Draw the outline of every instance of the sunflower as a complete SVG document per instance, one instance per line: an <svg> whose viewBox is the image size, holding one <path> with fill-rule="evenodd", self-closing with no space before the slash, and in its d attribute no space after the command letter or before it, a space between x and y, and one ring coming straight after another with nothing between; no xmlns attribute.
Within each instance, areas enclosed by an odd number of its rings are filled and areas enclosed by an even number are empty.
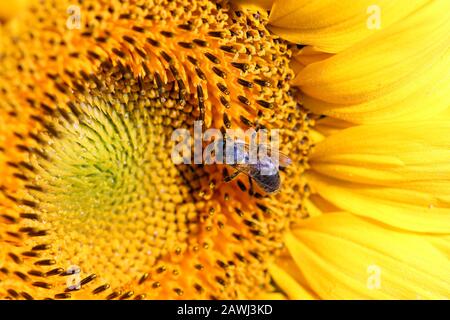
<svg viewBox="0 0 450 320"><path fill-rule="evenodd" d="M324 0L234 1L218 0L52 1L17 1L14 8L0 0L0 243L0 299L346 299L438 299L450 296L450 122L448 108L450 93L450 22L447 18L450 2L443 0L357 2ZM293 163L280 171L282 186L278 193L265 194L243 173L230 181L231 168L223 165L175 164L171 158L173 130L191 130L199 118L205 128L228 129L268 128L280 130L281 151L289 156Z"/></svg>

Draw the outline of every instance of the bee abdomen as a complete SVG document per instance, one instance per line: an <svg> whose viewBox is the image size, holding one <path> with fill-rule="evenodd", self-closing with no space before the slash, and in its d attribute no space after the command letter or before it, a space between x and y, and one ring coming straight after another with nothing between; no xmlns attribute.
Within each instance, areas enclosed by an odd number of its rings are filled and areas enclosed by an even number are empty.
<svg viewBox="0 0 450 320"><path fill-rule="evenodd" d="M252 175L252 177L258 185L261 188L267 193L272 193L277 191L280 187L280 176L278 172L276 174L270 175L263 175L260 171Z"/></svg>

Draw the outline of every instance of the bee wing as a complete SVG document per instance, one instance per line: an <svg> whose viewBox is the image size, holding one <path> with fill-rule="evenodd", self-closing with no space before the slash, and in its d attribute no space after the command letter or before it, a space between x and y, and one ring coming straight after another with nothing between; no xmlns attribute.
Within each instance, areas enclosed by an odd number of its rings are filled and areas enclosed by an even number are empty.
<svg viewBox="0 0 450 320"><path fill-rule="evenodd" d="M243 164L235 164L237 165L233 165L233 169L234 168L238 171L245 174L246 175L250 177L252 177L252 170L251 165Z"/></svg>
<svg viewBox="0 0 450 320"><path fill-rule="evenodd" d="M292 160L286 155L276 150L272 150L269 144L260 144L258 147L259 150L260 146L264 146L267 151L269 159L270 158L278 158L279 166L284 167L286 167L292 164ZM250 146L248 143L241 141L235 141L236 146L244 148L245 152L250 153Z"/></svg>
<svg viewBox="0 0 450 320"><path fill-rule="evenodd" d="M274 158L272 157L277 157L279 162L279 166L284 167L286 167L292 164L292 160L286 155L278 151L273 151L270 149L268 149L269 155L269 157Z"/></svg>

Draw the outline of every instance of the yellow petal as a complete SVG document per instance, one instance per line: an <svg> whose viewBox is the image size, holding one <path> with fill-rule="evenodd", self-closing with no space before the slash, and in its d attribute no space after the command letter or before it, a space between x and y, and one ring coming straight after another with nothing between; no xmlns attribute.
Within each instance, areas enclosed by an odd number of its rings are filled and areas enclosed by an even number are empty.
<svg viewBox="0 0 450 320"><path fill-rule="evenodd" d="M314 125L310 131L310 136L313 143L316 144L322 141L328 136L347 128L354 126L354 124L339 119L328 117L324 117L316 120Z"/></svg>
<svg viewBox="0 0 450 320"><path fill-rule="evenodd" d="M294 74L298 74L301 69L308 65L312 63L318 62L333 56L332 54L322 52L311 46L307 46L297 51L292 55L291 64L292 69L294 70Z"/></svg>
<svg viewBox="0 0 450 320"><path fill-rule="evenodd" d="M233 4L234 4L239 8L243 9L258 10L270 10L272 6L273 2L273 0L232 0Z"/></svg>
<svg viewBox="0 0 450 320"><path fill-rule="evenodd" d="M318 195L314 194L310 194L308 198L308 199L305 200L305 208L307 212L310 217L314 217L322 214L327 213L339 211L339 208L335 206L322 197Z"/></svg>
<svg viewBox="0 0 450 320"><path fill-rule="evenodd" d="M411 233L401 233L367 221L347 213L332 213L301 221L298 226L285 236L285 243L300 272L309 285L320 298L327 299L444 299L450 297L450 279L447 274L450 269L450 262L447 256L431 243L427 237Z"/></svg>
<svg viewBox="0 0 450 320"><path fill-rule="evenodd" d="M281 293L264 293L266 294L261 294L261 295L256 297L255 300L286 300L286 296Z"/></svg>
<svg viewBox="0 0 450 320"><path fill-rule="evenodd" d="M273 279L288 296L291 300L311 300L315 298L306 290L290 275L283 269L274 264L269 267L269 271Z"/></svg>
<svg viewBox="0 0 450 320"><path fill-rule="evenodd" d="M450 236L444 236L436 237L430 236L426 238L433 246L447 256L447 260L448 258L450 261Z"/></svg>
<svg viewBox="0 0 450 320"><path fill-rule="evenodd" d="M355 125L348 122L334 118L326 117L316 121L316 123L314 126L314 130L318 131L319 132L325 136L328 136Z"/></svg>
<svg viewBox="0 0 450 320"><path fill-rule="evenodd" d="M308 65L315 62L321 61L330 57L334 55L333 54L321 52L314 47L310 46L306 46L299 50L297 54L292 57L304 65Z"/></svg>
<svg viewBox="0 0 450 320"><path fill-rule="evenodd" d="M450 120L450 108L448 108L443 111L437 114L433 117L434 119L443 120Z"/></svg>
<svg viewBox="0 0 450 320"><path fill-rule="evenodd" d="M375 2L371 0L343 0L339 1L331 0L279 0L274 2L269 19L272 32L291 42L316 46L321 51L334 53L342 51L357 42L377 32L406 17L429 0L398 1L386 0L379 0Z"/></svg>
<svg viewBox="0 0 450 320"><path fill-rule="evenodd" d="M317 145L310 158L311 171L307 174L307 178L314 192L341 209L360 215L372 218L400 228L424 232L450 233L450 121L428 121L413 123L395 123L383 125L367 125L349 128L328 137Z"/></svg>
<svg viewBox="0 0 450 320"><path fill-rule="evenodd" d="M450 97L450 20L447 15L450 9L450 1L434 1L418 10L413 14L346 50L328 59L307 66L298 73L293 82L304 91L303 103L315 113L328 115L354 123L377 123L395 120L414 120L428 118L448 108Z"/></svg>

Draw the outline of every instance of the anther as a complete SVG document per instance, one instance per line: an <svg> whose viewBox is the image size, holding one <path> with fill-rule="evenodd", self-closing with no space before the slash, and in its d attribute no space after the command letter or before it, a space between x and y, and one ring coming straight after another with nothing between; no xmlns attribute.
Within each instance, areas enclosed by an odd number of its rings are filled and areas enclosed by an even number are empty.
<svg viewBox="0 0 450 320"><path fill-rule="evenodd" d="M223 106L228 109L229 107L230 109L230 103L228 101L224 96L220 96L220 101Z"/></svg>
<svg viewBox="0 0 450 320"><path fill-rule="evenodd" d="M166 267L164 266L160 266L162 267L157 268L156 272L159 273L164 273L162 272L166 271Z"/></svg>
<svg viewBox="0 0 450 320"><path fill-rule="evenodd" d="M194 287L198 293L200 293L204 292L204 290L202 286L198 284L194 284Z"/></svg>
<svg viewBox="0 0 450 320"><path fill-rule="evenodd" d="M232 233L232 235L236 240L241 241L245 239L242 235L236 233Z"/></svg>
<svg viewBox="0 0 450 320"><path fill-rule="evenodd" d="M116 291L112 293L106 297L107 300L111 300L116 298L121 294L120 290L119 292Z"/></svg>
<svg viewBox="0 0 450 320"><path fill-rule="evenodd" d="M160 43L158 41L151 38L148 38L146 39L148 43L154 47L160 47Z"/></svg>
<svg viewBox="0 0 450 320"><path fill-rule="evenodd" d="M240 78L237 81L239 84L247 88L252 88L253 86L254 85L250 82Z"/></svg>
<svg viewBox="0 0 450 320"><path fill-rule="evenodd" d="M200 68L196 67L195 70L200 79L205 80L206 80L206 76L205 75Z"/></svg>
<svg viewBox="0 0 450 320"><path fill-rule="evenodd" d="M144 33L145 31L146 30L142 27L137 26L133 26L132 29L133 30L140 33Z"/></svg>
<svg viewBox="0 0 450 320"><path fill-rule="evenodd" d="M243 217L244 215L243 211L241 209L237 208L235 208L235 212L237 213L239 217Z"/></svg>
<svg viewBox="0 0 450 320"><path fill-rule="evenodd" d="M37 282L33 282L32 284L33 286L42 288L47 289L51 289L52 287L52 285L48 283L39 281Z"/></svg>
<svg viewBox="0 0 450 320"><path fill-rule="evenodd" d="M178 71L174 65L170 65L170 67L169 68L172 74L176 80L180 80L181 78Z"/></svg>
<svg viewBox="0 0 450 320"><path fill-rule="evenodd" d="M36 237L45 236L47 235L47 231L45 230L39 230L35 231L32 231L28 233L28 236L31 237Z"/></svg>
<svg viewBox="0 0 450 320"><path fill-rule="evenodd" d="M160 94L162 93L164 86L164 84L159 74L160 73L155 72L154 75L155 81Z"/></svg>
<svg viewBox="0 0 450 320"><path fill-rule="evenodd" d="M193 30L193 26L190 24L181 24L177 26L179 28L187 31L191 31Z"/></svg>
<svg viewBox="0 0 450 320"><path fill-rule="evenodd" d="M8 289L7 291L9 295L10 294L13 298L17 298L19 295L16 291L12 289Z"/></svg>
<svg viewBox="0 0 450 320"><path fill-rule="evenodd" d="M140 285L142 284L149 278L149 274L148 273L144 273L139 280L138 284Z"/></svg>
<svg viewBox="0 0 450 320"><path fill-rule="evenodd" d="M212 31L208 32L208 34L209 36L223 39L225 37L226 33L223 31Z"/></svg>
<svg viewBox="0 0 450 320"><path fill-rule="evenodd" d="M7 214L1 214L0 216L8 222L6 223L10 223L12 224L17 222L17 219L14 217Z"/></svg>
<svg viewBox="0 0 450 320"><path fill-rule="evenodd" d="M85 31L87 32L82 32L80 35L83 37L90 37L94 34L90 31Z"/></svg>
<svg viewBox="0 0 450 320"><path fill-rule="evenodd" d="M207 51L204 55L212 62L215 64L220 64L220 60L215 56L212 54L208 52Z"/></svg>
<svg viewBox="0 0 450 320"><path fill-rule="evenodd" d="M93 290L92 293L95 294L93 295L98 294L108 289L110 286L109 284L106 284L102 285Z"/></svg>
<svg viewBox="0 0 450 320"><path fill-rule="evenodd" d="M23 273L19 271L15 271L14 274L24 281L29 281L29 277Z"/></svg>
<svg viewBox="0 0 450 320"><path fill-rule="evenodd" d="M39 244L41 245L37 245L32 248L32 250L36 251L47 250L51 248L51 245L47 244Z"/></svg>
<svg viewBox="0 0 450 320"><path fill-rule="evenodd" d="M230 46L222 45L223 46L218 47L222 50L229 53L236 53L237 51L234 47Z"/></svg>
<svg viewBox="0 0 450 320"><path fill-rule="evenodd" d="M40 255L39 253L32 251L24 251L26 252L22 252L21 255L28 257L39 257Z"/></svg>
<svg viewBox="0 0 450 320"><path fill-rule="evenodd" d="M219 265L218 266L224 269L226 269L228 266L226 263L220 260L218 260L215 262Z"/></svg>
<svg viewBox="0 0 450 320"><path fill-rule="evenodd" d="M126 54L122 51L116 48L112 48L112 52L114 53L121 58L125 58Z"/></svg>
<svg viewBox="0 0 450 320"><path fill-rule="evenodd" d="M45 273L46 277L51 276L59 275L64 272L64 269L62 268L56 268L54 269L53 269Z"/></svg>
<svg viewBox="0 0 450 320"><path fill-rule="evenodd" d="M119 300L123 300L128 299L134 295L134 292L133 291L129 291L125 293L119 298Z"/></svg>
<svg viewBox="0 0 450 320"><path fill-rule="evenodd" d="M230 129L232 124L231 123L231 122L227 114L228 113L223 113L223 120L224 124L227 129Z"/></svg>
<svg viewBox="0 0 450 320"><path fill-rule="evenodd" d="M169 64L172 63L172 59L165 51L161 51L160 53L161 55Z"/></svg>
<svg viewBox="0 0 450 320"><path fill-rule="evenodd" d="M178 46L179 45L184 48L189 49L193 49L194 47L193 43L187 42L178 42Z"/></svg>
<svg viewBox="0 0 450 320"><path fill-rule="evenodd" d="M249 69L249 65L247 63L231 62L231 65L236 68L239 69L244 72L248 70Z"/></svg>
<svg viewBox="0 0 450 320"><path fill-rule="evenodd" d="M23 296L21 297L24 297L24 299L29 300L34 300L34 298L29 294L25 292L23 292L19 293Z"/></svg>
<svg viewBox="0 0 450 320"><path fill-rule="evenodd" d="M131 14L129 13L123 13L125 14L121 14L119 15L119 19L125 19L123 20L131 19Z"/></svg>
<svg viewBox="0 0 450 320"><path fill-rule="evenodd" d="M195 58L191 56L187 56L188 61L195 66L198 66L198 62L196 58L195 60Z"/></svg>
<svg viewBox="0 0 450 320"><path fill-rule="evenodd" d="M15 254L10 252L9 254L8 252L9 257L17 264L21 264L22 263L22 259L18 256Z"/></svg>
<svg viewBox="0 0 450 320"><path fill-rule="evenodd" d="M265 80L257 79L252 80L257 84L263 87L271 87L271 83L269 81Z"/></svg>
<svg viewBox="0 0 450 320"><path fill-rule="evenodd" d="M161 35L165 36L163 37L172 38L174 35L174 33L169 31L161 31L161 33L160 31Z"/></svg>
<svg viewBox="0 0 450 320"><path fill-rule="evenodd" d="M257 100L256 102L261 106L268 109L272 109L273 108L273 104L264 100Z"/></svg>
<svg viewBox="0 0 450 320"><path fill-rule="evenodd" d="M245 257L238 253L233 254L235 255L237 259L241 262L246 262L246 261Z"/></svg>
<svg viewBox="0 0 450 320"><path fill-rule="evenodd" d="M205 41L200 39L194 39L193 42L199 46L202 47L207 47L208 45L209 44Z"/></svg>
<svg viewBox="0 0 450 320"><path fill-rule="evenodd" d="M226 78L226 73L218 68L217 67L213 67L212 69L214 73L215 73L220 77L224 79Z"/></svg>
<svg viewBox="0 0 450 320"><path fill-rule="evenodd" d="M218 283L223 286L227 285L226 284L225 280L222 278L218 276L215 277L215 278Z"/></svg>
<svg viewBox="0 0 450 320"><path fill-rule="evenodd" d="M45 273L37 270L31 270L27 272L29 275L39 277L44 277L46 276Z"/></svg>
<svg viewBox="0 0 450 320"><path fill-rule="evenodd" d="M101 59L101 56L95 52L90 50L89 51L88 49L87 54L94 59L99 60Z"/></svg>
<svg viewBox="0 0 450 320"><path fill-rule="evenodd" d="M135 48L135 50L143 59L147 58L147 57L146 53L141 50L137 48Z"/></svg>
<svg viewBox="0 0 450 320"><path fill-rule="evenodd" d="M85 285L94 280L97 276L96 274L92 274L88 276L80 281L80 285L82 286Z"/></svg>
<svg viewBox="0 0 450 320"><path fill-rule="evenodd" d="M204 269L204 266L200 264L196 264L194 267L198 270L200 271Z"/></svg>
<svg viewBox="0 0 450 320"><path fill-rule="evenodd" d="M174 291L178 296L182 296L184 294L183 290L179 288L175 288Z"/></svg>
<svg viewBox="0 0 450 320"><path fill-rule="evenodd" d="M258 203L256 203L256 205L259 209L265 213L269 213L270 209L269 211L269 208L262 204Z"/></svg>
<svg viewBox="0 0 450 320"><path fill-rule="evenodd" d="M241 95L239 95L238 98L239 101L243 104L247 106L250 106L250 101L248 100L249 99Z"/></svg>
<svg viewBox="0 0 450 320"><path fill-rule="evenodd" d="M230 93L230 92L227 87L223 84L219 82L218 84L217 82L217 87L218 87L220 91L227 95L231 94Z"/></svg>
<svg viewBox="0 0 450 320"><path fill-rule="evenodd" d="M45 260L40 260L35 262L34 264L40 266L48 266L56 264L56 261L53 259L43 259Z"/></svg>

